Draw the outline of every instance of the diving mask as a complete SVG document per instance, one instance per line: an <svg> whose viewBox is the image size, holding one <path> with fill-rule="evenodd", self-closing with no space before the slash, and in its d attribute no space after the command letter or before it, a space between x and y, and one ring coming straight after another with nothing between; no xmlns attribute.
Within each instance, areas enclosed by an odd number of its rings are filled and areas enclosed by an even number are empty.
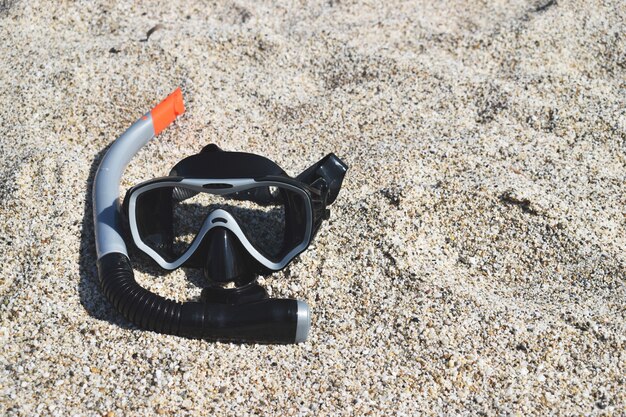
<svg viewBox="0 0 626 417"><path fill-rule="evenodd" d="M182 93L178 90L138 121L115 141L101 163L94 184L94 211L100 280L106 296L126 318L138 325L159 332L221 340L288 343L305 341L311 321L308 306L303 301L270 299L265 290L256 283L256 276L280 270L307 248L329 212L328 207L337 197L347 166L333 154L328 155L295 178L291 178L275 163L261 156L247 153L223 151L214 145L207 146L199 153L183 160L174 166L168 176L146 181L129 189L120 209L118 191L122 172L134 154L146 143L184 112ZM202 302L177 303L147 291L136 283L127 253L124 236L165 270L182 267L203 268L210 285L202 291Z"/></svg>

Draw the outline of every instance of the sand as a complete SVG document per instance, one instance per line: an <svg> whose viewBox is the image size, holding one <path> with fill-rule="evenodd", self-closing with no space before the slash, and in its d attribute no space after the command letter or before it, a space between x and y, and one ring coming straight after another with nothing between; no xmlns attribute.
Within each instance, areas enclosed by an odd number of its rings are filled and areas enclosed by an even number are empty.
<svg viewBox="0 0 626 417"><path fill-rule="evenodd" d="M39 1L3 0L0 9L0 415L338 415L484 414L489 415L626 415L626 4L622 1L456 1L288 3L165 1L148 6L109 2L52 3ZM151 333L132 326L109 305L98 287L90 198L93 175L104 150L128 126L178 86L183 88L188 112L134 159L125 173L121 192L139 181L165 175L176 162L209 144L266 155L294 176L332 150L351 166L344 187L314 245L286 270L261 280L273 296L305 299L312 308L312 331L306 344L284 346L214 343ZM137 281L159 294L181 300L197 298L204 283L199 271L181 270L165 275L145 259L134 261Z"/></svg>

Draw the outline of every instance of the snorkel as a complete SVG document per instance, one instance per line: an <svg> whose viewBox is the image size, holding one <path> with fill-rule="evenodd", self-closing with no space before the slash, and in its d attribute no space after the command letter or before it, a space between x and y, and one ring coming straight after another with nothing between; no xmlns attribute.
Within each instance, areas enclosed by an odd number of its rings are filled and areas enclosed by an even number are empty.
<svg viewBox="0 0 626 417"><path fill-rule="evenodd" d="M112 144L102 160L96 174L93 189L93 203L98 272L102 291L111 304L128 320L141 328L165 334L224 341L264 343L300 343L306 341L310 327L310 311L306 302L292 299L278 299L268 298L267 292L255 282L259 270L272 272L281 269L299 253L305 250L323 220L328 217L327 205L336 197L347 166L332 154L307 170L296 179L268 176L265 180L223 179L218 181L202 180L193 175L193 164L203 167L212 161L248 157L252 162L263 165L265 159L254 155L224 152L211 145L195 156L196 160L181 165L177 176L168 177L178 188L170 188L169 197L183 190L190 195L206 192L218 195L228 192L240 199L242 194L251 201L260 201L258 196L250 197L251 193L263 185L268 191L277 187L302 194L302 206L306 208L309 236L304 231L300 234L303 242L284 257L283 262L270 262L262 251L256 251L243 232L238 234L239 227L236 220L227 211L217 210L204 220L203 235L198 237L177 264L160 262L157 254L149 254L167 270L201 260L197 267L202 267L211 285L202 291L201 301L180 302L164 298L140 286L135 279L124 236L128 236L128 231L123 227L141 215L135 212L135 199L147 194L151 189L168 186L161 178L128 192L125 206L120 205L119 191L122 174L136 153L185 111L181 90L177 89L167 98L139 119ZM141 247L143 240L139 226L135 226L133 238L135 245ZM226 288L225 283L235 282L235 288ZM179 177L187 169L189 178ZM145 244L144 252L151 251L149 244ZM175 202L181 201L189 196L185 195ZM198 255L199 248L206 251Z"/></svg>

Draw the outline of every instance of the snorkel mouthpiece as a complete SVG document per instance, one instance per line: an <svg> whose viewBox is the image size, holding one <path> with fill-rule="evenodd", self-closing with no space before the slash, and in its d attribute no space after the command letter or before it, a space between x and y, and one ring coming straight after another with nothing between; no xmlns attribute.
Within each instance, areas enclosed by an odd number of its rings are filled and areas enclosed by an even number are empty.
<svg viewBox="0 0 626 417"><path fill-rule="evenodd" d="M222 151L216 146L206 146L202 152L179 162L169 176L148 181L129 189L122 208L119 201L120 182L124 169L137 152L185 111L181 90L177 89L166 99L138 120L111 145L101 162L94 180L93 203L98 272L102 289L107 299L125 318L141 328L167 334L224 341L271 343L301 343L307 339L310 327L310 310L305 301L269 298L267 293L256 281L258 275L280 270L307 248L328 213L327 207L335 200L348 166L331 153L296 178L291 178L274 163L258 155ZM135 246L164 268L170 270L183 266L202 268L209 285L202 290L200 301L180 302L164 298L140 286L136 281L126 245L129 237ZM178 228L192 218L200 219L195 238L186 243L178 238L191 231ZM196 196L215 200L204 208ZM208 210L209 214L195 215L197 210ZM178 221L179 213L186 213L182 223Z"/></svg>

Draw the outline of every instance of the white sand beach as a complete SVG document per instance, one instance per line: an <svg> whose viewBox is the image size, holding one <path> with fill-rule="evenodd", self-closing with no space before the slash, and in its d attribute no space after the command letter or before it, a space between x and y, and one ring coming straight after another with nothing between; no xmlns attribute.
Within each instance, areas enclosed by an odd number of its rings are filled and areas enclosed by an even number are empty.
<svg viewBox="0 0 626 417"><path fill-rule="evenodd" d="M288 415L626 415L626 2L621 0L445 1L328 2L164 1L133 5L128 2L63 2L0 0L0 416ZM140 152L124 173L121 194L140 181L166 175L174 164L212 142L227 150L262 154L294 176L331 151L351 166L339 196L313 245L285 270L260 279L272 296L307 300L312 310L310 339L298 346L217 343L158 334L134 327L110 305L99 288L93 230L91 187L98 162L114 139L179 85L185 97L186 113ZM166 274L145 258L133 259L137 281L151 291L180 301L197 299L204 283L201 271L182 269Z"/></svg>

